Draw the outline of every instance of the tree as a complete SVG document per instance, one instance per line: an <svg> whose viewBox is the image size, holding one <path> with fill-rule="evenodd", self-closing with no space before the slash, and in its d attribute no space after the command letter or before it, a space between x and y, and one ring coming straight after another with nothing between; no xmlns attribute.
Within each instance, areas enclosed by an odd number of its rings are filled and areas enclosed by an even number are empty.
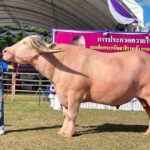
<svg viewBox="0 0 150 150"><path fill-rule="evenodd" d="M41 34L45 36L46 38L47 36L46 40L45 38L46 42L51 42L50 38L50 34L49 31L36 27L32 26L23 26L19 27L15 26L6 26L4 27L0 27L0 32L5 32L11 30L20 30L23 32L21 32L18 34L16 34L14 35L9 32L5 33L7 34L1 35L0 36L0 50L3 50L5 47L10 46L14 44L22 39L27 36L29 35L24 32L23 31L28 31L33 32L33 31L37 33L37 34Z"/></svg>

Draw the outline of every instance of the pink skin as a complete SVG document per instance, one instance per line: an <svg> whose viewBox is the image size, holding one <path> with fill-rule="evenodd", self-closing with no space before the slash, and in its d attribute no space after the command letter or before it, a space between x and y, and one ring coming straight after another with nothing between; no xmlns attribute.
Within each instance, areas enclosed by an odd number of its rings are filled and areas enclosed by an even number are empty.
<svg viewBox="0 0 150 150"><path fill-rule="evenodd" d="M150 120L150 79L150 55L148 55L143 52L132 52L114 53L110 54L100 53L84 48L71 45L61 44L50 45L54 49L62 49L64 52L56 53L43 53L39 54L34 48L30 46L29 41L29 36L13 46L5 48L3 51L3 59L10 62L14 62L22 64L26 63L30 64L34 67L42 74L47 78L55 83L56 91L61 104L64 108L64 112L65 116L64 123L59 133L60 134L66 137L72 137L75 133L75 126L76 118L78 114L79 107L81 102L94 102L108 105L117 106L126 103L135 97L138 97L140 101L147 113ZM150 134L150 121L149 122L149 127L145 134Z"/></svg>

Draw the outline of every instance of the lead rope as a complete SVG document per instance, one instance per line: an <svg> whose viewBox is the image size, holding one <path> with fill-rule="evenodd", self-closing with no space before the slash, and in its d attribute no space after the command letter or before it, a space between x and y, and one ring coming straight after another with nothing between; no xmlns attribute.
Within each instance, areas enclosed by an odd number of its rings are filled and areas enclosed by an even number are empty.
<svg viewBox="0 0 150 150"><path fill-rule="evenodd" d="M2 101L2 102L7 98L10 93L12 89L13 84L14 85L16 79L16 75L17 76L20 65L19 63L17 66L17 67L14 77L12 80L12 82L10 86L7 90L6 94L3 96Z"/></svg>

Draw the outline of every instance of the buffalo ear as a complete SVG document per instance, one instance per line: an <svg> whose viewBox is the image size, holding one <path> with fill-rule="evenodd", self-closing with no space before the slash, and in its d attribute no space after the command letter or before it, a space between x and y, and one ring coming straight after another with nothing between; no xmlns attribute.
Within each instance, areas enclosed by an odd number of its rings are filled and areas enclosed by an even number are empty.
<svg viewBox="0 0 150 150"><path fill-rule="evenodd" d="M48 48L52 49L56 49L54 48L58 45L55 43L51 43Z"/></svg>
<svg viewBox="0 0 150 150"><path fill-rule="evenodd" d="M52 43L47 46L48 48L48 50L50 53L54 53L60 52L64 51L60 48L57 49L56 46L58 45L56 43Z"/></svg>

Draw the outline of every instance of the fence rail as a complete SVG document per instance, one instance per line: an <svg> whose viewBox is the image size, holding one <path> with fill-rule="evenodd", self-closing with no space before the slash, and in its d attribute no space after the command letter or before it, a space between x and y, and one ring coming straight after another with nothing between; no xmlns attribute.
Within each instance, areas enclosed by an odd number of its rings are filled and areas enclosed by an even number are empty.
<svg viewBox="0 0 150 150"><path fill-rule="evenodd" d="M42 94L44 98L48 98L50 84L51 84L49 80L47 80L40 75L42 74L36 73L17 73L16 77L15 78L15 73L11 72L4 72L4 77L5 75L4 82L4 92L6 92L11 89L11 99L15 99L16 92L18 94L26 93L26 94L30 93L37 94L37 93Z"/></svg>

